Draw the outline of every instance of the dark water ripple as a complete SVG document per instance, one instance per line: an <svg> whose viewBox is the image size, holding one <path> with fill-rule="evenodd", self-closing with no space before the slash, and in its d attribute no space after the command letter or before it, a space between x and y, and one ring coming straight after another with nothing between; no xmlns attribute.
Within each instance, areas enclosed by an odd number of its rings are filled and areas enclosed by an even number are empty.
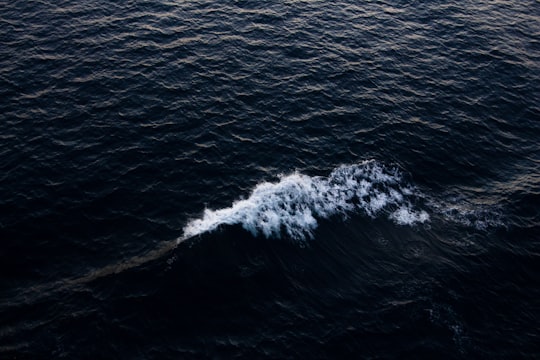
<svg viewBox="0 0 540 360"><path fill-rule="evenodd" d="M540 223L540 86L540 4L536 1L375 1L371 2L275 1L154 1L37 1L0 2L0 358L173 358L315 358L368 357L531 358L538 354ZM415 205L430 213L430 223L401 227L384 218L357 215L320 221L313 241L305 243L251 236L235 225L174 247L188 220L200 217L204 208L227 209L235 199L247 198L254 186L296 170L311 176L326 176L340 164L356 164L368 158L396 168L423 194Z"/></svg>

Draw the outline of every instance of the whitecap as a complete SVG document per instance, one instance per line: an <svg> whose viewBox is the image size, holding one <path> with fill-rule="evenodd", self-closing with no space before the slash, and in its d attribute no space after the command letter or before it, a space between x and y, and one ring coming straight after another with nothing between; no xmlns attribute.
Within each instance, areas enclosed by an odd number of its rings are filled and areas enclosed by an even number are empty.
<svg viewBox="0 0 540 360"><path fill-rule="evenodd" d="M375 160L371 160L352 165L343 165L333 170L328 177L310 176L296 172L292 174L281 176L277 183L265 182L258 184L247 199L235 201L230 207L216 210L206 209L200 218L189 221L185 227L183 235L177 242L218 229L220 226L238 224L255 236L262 235L268 238L286 236L294 240L303 241L312 237L318 225L318 219L325 219L339 215L346 218L349 214L358 213L371 217L384 216L400 225L410 225L430 221L427 211L417 209L413 204L421 197L417 188L406 182L398 168L386 166Z"/></svg>

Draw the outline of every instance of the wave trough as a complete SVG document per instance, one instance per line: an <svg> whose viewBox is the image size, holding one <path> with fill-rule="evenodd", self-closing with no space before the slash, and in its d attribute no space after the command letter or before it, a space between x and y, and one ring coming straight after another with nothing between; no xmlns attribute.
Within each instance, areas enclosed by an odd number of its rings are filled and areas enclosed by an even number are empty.
<svg viewBox="0 0 540 360"><path fill-rule="evenodd" d="M397 224L408 225L429 221L428 212L414 208L414 200L419 198L418 190L412 185L407 183L398 168L386 166L375 160L369 160L353 165L343 165L333 170L328 177L308 176L297 172L286 176L281 176L279 181L275 183L265 182L257 185L247 199L235 201L231 207L215 210L206 209L201 218L191 220L184 228L183 236L177 242L215 230L221 226L239 224L256 237L261 234L268 238L286 236L299 242L313 237L313 232L318 226L318 219L325 219L338 215L346 218L348 214L359 213L370 217L385 216Z"/></svg>

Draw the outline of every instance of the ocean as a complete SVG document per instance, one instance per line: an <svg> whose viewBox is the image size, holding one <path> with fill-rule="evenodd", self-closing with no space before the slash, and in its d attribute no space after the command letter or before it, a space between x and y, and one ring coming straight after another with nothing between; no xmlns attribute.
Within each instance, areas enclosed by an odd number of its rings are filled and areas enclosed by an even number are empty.
<svg viewBox="0 0 540 360"><path fill-rule="evenodd" d="M217 0L142 0L136 1L0 0L0 359L531 359L540 357L540 2L534 0L422 1Z"/></svg>

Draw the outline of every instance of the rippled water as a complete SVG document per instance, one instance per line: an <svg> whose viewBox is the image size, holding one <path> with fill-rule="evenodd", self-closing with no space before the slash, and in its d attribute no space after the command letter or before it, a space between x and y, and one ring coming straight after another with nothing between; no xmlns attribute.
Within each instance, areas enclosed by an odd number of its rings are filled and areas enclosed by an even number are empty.
<svg viewBox="0 0 540 360"><path fill-rule="evenodd" d="M536 1L246 1L13 1L0 1L0 358L311 358L534 358L540 352L540 281L540 3Z"/></svg>

